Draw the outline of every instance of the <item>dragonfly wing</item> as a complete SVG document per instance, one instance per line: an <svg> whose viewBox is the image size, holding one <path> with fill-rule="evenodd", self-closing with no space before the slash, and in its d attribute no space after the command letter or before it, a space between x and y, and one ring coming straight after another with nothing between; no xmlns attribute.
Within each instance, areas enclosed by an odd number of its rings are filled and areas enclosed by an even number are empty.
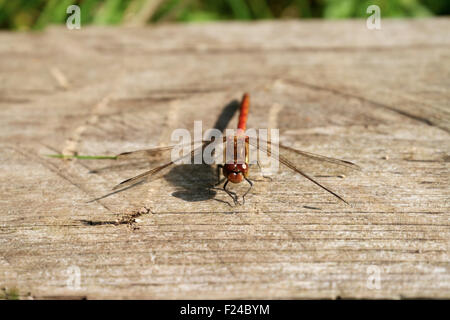
<svg viewBox="0 0 450 320"><path fill-rule="evenodd" d="M289 147L279 144L279 147L283 150L289 151L313 160L316 160L322 162L326 162L334 164L356 170L361 170L361 167L349 161L324 156L316 154L309 152L303 151Z"/></svg>
<svg viewBox="0 0 450 320"><path fill-rule="evenodd" d="M279 144L277 149L276 146L272 146L271 142L260 139L258 143L258 147L252 148L262 150L266 154L272 152L274 155L279 156L289 161L297 168L299 168L304 171L307 171L314 176L339 176L351 174L354 170L362 170L359 166L349 161L324 156L296 149Z"/></svg>
<svg viewBox="0 0 450 320"><path fill-rule="evenodd" d="M298 173L315 184L331 194L340 200L347 204L349 203L340 196L327 187L315 180L304 172L291 163L290 161L281 156L280 155L279 160L280 162L289 168Z"/></svg>
<svg viewBox="0 0 450 320"><path fill-rule="evenodd" d="M174 165L173 161L163 165L147 171L136 176L128 179L121 182L117 185L113 187L113 190L115 190L143 182L149 179L149 178L153 178L153 180L155 180L159 178L166 173L169 168Z"/></svg>
<svg viewBox="0 0 450 320"><path fill-rule="evenodd" d="M167 157L175 147L181 148L190 147L192 149L198 144L202 144L206 141L194 141L189 143L173 145L139 150L121 153L115 156L117 160L134 159L145 158L143 159L155 160L163 158L168 159Z"/></svg>
<svg viewBox="0 0 450 320"><path fill-rule="evenodd" d="M357 169L351 165L346 163L347 161L335 159L307 153L287 147L279 147L283 151L278 152L274 149L268 150L268 148L254 141L250 141L250 143L254 148L252 149L257 149L273 159L278 161L288 168L304 177L345 203L348 204L348 202L339 195L327 187L317 181L311 176L305 172L309 168L305 162L306 159L311 159L313 160L322 167L325 162L327 165L332 164L337 167L347 167L350 165L352 169ZM300 165L297 164L297 160L294 162L284 156L287 154L286 150L290 151L297 155L300 155ZM259 165L259 159L258 162Z"/></svg>
<svg viewBox="0 0 450 320"><path fill-rule="evenodd" d="M152 169L142 173L136 176L123 181L114 187L113 190L115 190L140 183L145 181L147 182L155 180L165 175L176 163L181 163L189 157L192 164L195 156L199 153L203 151L204 145L203 145L193 150L188 154L184 156L180 157L175 160L171 161ZM173 149L174 145L170 147L161 147L164 148L172 148L163 151L165 151ZM154 149L160 149L159 147ZM154 150L153 148L148 150ZM146 149L141 151L147 151Z"/></svg>

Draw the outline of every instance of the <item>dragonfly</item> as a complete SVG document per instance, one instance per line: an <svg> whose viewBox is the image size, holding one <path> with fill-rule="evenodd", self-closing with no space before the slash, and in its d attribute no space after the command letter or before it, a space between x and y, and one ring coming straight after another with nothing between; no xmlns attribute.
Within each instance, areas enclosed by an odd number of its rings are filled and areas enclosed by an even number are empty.
<svg viewBox="0 0 450 320"><path fill-rule="evenodd" d="M344 203L349 204L344 198L323 184L317 181L307 170L318 169L318 174L322 176L332 176L348 170L362 170L359 166L352 162L324 156L300 150L277 143L278 148L273 148L272 142L261 138L256 141L245 135L250 104L250 94L244 93L240 105L240 111L236 135L225 137L218 143L223 143L223 153L232 154L232 159L218 164L217 176L218 180L214 187L224 182L222 189L232 198L235 205L245 203L245 198L252 188L254 184L250 177L250 152L258 151L264 154L269 158L278 161L285 167L300 175ZM180 159L168 160L162 164L131 178L125 180L116 185L112 190L121 190L143 182L153 181L163 176L181 160ZM168 155L177 145L172 145L121 153L112 158L119 160L124 159L145 159L153 161L160 161L164 158L168 159ZM243 195L241 203L237 194L227 188L230 184L236 184L246 182L249 186ZM192 159L205 150L212 142L203 140L200 145L184 156ZM261 170L260 160L256 160L256 163ZM190 146L195 146L193 141Z"/></svg>

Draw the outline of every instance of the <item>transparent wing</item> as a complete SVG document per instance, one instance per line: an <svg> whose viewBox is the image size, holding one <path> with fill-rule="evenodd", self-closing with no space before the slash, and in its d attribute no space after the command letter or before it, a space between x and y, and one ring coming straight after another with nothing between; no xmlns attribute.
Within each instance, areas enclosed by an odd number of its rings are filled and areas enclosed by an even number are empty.
<svg viewBox="0 0 450 320"><path fill-rule="evenodd" d="M281 154L289 152L292 152L300 156L302 156L308 159L308 161L311 160L315 160L322 163L327 163L334 164L340 166L341 166L355 170L361 170L361 167L357 165L356 164L346 160L337 159L320 155L304 151L299 150L279 144L279 148L282 149Z"/></svg>
<svg viewBox="0 0 450 320"><path fill-rule="evenodd" d="M158 179L167 173L168 171L175 163L171 161L171 162L165 164L147 171L136 176L128 179L121 182L115 186L114 186L112 190L115 190L128 187L130 186L139 184L145 181L149 182Z"/></svg>
<svg viewBox="0 0 450 320"><path fill-rule="evenodd" d="M258 148L266 154L270 152L274 153L274 156L278 156L288 161L297 168L307 172L314 176L320 177L335 176L343 176L351 174L354 170L362 170L358 165L349 161L324 156L296 149L278 143L278 151L272 145L270 141L266 141L260 138L257 147L255 143L251 143L253 147L251 151L256 153Z"/></svg>
<svg viewBox="0 0 450 320"><path fill-rule="evenodd" d="M196 141L183 144L179 144L167 146L150 148L151 149L145 149L127 152L121 153L116 156L117 160L136 159L157 160L164 159L168 159L167 157L175 147L181 148L191 146L191 150L197 144L202 144L207 142L205 141Z"/></svg>
<svg viewBox="0 0 450 320"><path fill-rule="evenodd" d="M339 173L346 172L350 170L360 170L360 167L355 164L345 160L336 159L302 151L281 145L280 144L278 152L271 143L260 139L260 143L250 140L249 143L252 147L252 152L258 152L258 162L259 160L260 152L284 165L288 168L301 175L348 205L348 202L332 190L315 180L309 173L310 172L316 171L317 175L320 176L333 175Z"/></svg>
<svg viewBox="0 0 450 320"><path fill-rule="evenodd" d="M279 160L280 162L289 168L298 173L309 180L334 196L345 203L347 204L349 203L340 196L327 187L322 184L318 182L301 170L294 165L288 160L281 156L280 155Z"/></svg>
<svg viewBox="0 0 450 320"><path fill-rule="evenodd" d="M91 169L90 173L99 173L119 171L131 174L136 172L136 170L143 170L162 165L170 161L172 157L172 150L177 146L182 148L194 144L192 143L187 143L187 144L158 147L121 153L115 156L113 163L109 163L107 166L99 167Z"/></svg>
<svg viewBox="0 0 450 320"><path fill-rule="evenodd" d="M165 163L159 166L128 179L121 182L112 189L115 190L124 188L144 182L154 181L165 175L172 167L178 163L182 163L185 159L190 159L191 163L194 163L194 159L198 153L202 153L205 146L208 142L204 142L201 146L194 149L188 154L171 161L170 155L166 158L168 162ZM167 147L159 147L151 149L134 151L135 152L128 152L118 155L118 159L120 159L137 156L138 158L144 155L147 157L160 156L160 153L170 152L175 146L169 146Z"/></svg>

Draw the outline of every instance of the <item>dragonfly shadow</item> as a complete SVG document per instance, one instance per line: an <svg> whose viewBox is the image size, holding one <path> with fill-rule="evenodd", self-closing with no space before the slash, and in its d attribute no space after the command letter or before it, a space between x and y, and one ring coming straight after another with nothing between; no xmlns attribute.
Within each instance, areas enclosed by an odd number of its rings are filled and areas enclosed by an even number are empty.
<svg viewBox="0 0 450 320"><path fill-rule="evenodd" d="M235 100L233 100L226 105L225 105L222 111L213 127L213 128L218 130L223 133L228 126L231 120L238 110L240 106L239 101Z"/></svg>
<svg viewBox="0 0 450 320"><path fill-rule="evenodd" d="M188 164L184 165L179 165L175 167L167 174L164 177L167 181L181 189L173 193L172 196L179 198L183 200L192 202L208 200L214 198L217 192L213 189L218 179L217 174L217 170L214 166L203 164L193 165ZM238 100L233 100L224 106L220 114L213 127L223 133L238 110L240 105Z"/></svg>
<svg viewBox="0 0 450 320"><path fill-rule="evenodd" d="M191 202L203 201L211 199L215 197L216 193L217 192L212 189L217 181L217 171L211 166L203 164L195 165L188 164L186 165L179 165L175 167L168 173L164 177L168 182L180 189L172 193L172 196Z"/></svg>

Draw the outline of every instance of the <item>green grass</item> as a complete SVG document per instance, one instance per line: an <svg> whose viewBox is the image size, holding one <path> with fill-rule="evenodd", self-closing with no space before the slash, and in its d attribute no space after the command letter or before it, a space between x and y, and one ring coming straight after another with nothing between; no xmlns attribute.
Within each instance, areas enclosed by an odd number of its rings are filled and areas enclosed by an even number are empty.
<svg viewBox="0 0 450 320"><path fill-rule="evenodd" d="M8 288L2 288L0 292L0 299L9 300L19 300L20 297L19 294L18 290L15 288L6 289Z"/></svg>
<svg viewBox="0 0 450 320"><path fill-rule="evenodd" d="M380 5L382 17L418 17L450 14L450 1L440 0L269 0L265 1L261 0L0 0L0 28L18 30L41 29L50 24L62 24L67 20L66 8L73 4L79 5L81 9L81 25L93 24L102 25L111 25L134 22L144 23L173 22L196 22L222 20L238 20L316 18L337 19L344 18L367 17L366 8L372 4Z"/></svg>

